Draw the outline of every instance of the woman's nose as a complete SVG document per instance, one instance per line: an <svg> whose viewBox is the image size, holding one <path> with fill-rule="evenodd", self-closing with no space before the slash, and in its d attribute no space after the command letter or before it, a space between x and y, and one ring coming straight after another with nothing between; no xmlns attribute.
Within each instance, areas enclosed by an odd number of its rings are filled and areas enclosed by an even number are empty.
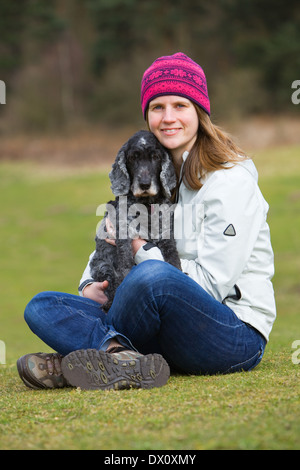
<svg viewBox="0 0 300 470"><path fill-rule="evenodd" d="M163 120L165 122L172 122L176 121L176 117L174 111L171 107L166 107L164 111Z"/></svg>

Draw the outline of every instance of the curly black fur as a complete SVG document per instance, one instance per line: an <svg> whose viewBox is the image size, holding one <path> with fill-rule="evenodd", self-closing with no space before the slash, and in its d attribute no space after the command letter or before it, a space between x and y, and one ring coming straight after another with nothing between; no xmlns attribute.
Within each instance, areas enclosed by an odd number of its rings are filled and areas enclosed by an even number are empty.
<svg viewBox="0 0 300 470"><path fill-rule="evenodd" d="M112 184L111 188L116 199L107 203L107 211L100 225L96 238L96 250L91 262L92 276L95 281L108 281L109 285L105 292L109 300L102 307L106 312L110 308L117 288L134 265L134 259L131 244L133 238L139 237L155 243L161 251L165 260L179 269L181 268L174 238L173 215L173 207L170 200L172 191L176 185L176 176L173 164L170 156L150 131L139 131L130 138L119 151L109 176ZM169 210L169 224L166 230L161 211L157 211L158 231L153 230L153 212L165 203ZM105 240L107 235L105 222L106 216L114 223L116 232L116 246L108 244ZM119 215L125 211L127 215L126 219ZM144 210L139 211L139 207Z"/></svg>

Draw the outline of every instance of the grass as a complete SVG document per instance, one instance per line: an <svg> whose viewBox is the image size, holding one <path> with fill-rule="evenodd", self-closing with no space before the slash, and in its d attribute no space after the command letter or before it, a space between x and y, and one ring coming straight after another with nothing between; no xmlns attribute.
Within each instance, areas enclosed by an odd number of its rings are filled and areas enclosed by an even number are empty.
<svg viewBox="0 0 300 470"><path fill-rule="evenodd" d="M94 235L97 222L96 207L110 197L109 183L106 172L84 171L50 171L31 164L1 163L0 168L1 208L0 216L1 236L0 256L1 262L1 319L0 338L6 345L6 364L0 364L0 449L88 449L125 450L146 449L150 450L229 449L299 449L300 424L299 419L299 365L292 362L292 343L300 338L299 298L300 288L300 247L299 243L300 223L300 148L296 146L263 151L254 158L260 174L260 186L270 206L269 220L276 263L274 282L277 302L278 314L263 361L253 372L222 376L172 376L166 386L160 389L113 392L82 391L78 389L35 391L27 389L19 379L15 364L18 357L29 352L50 350L29 331L23 319L23 311L26 303L41 290L56 290L76 293L79 279L94 245Z"/></svg>

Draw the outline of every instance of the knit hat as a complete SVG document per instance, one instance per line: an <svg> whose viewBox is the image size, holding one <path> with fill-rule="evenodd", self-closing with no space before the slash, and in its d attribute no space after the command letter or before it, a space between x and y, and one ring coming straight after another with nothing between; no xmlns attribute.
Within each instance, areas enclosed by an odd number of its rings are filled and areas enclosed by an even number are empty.
<svg viewBox="0 0 300 470"><path fill-rule="evenodd" d="M210 116L210 104L207 89L206 77L202 68L185 54L180 52L170 56L164 56L156 59L150 67L144 73L141 86L141 101L143 114L145 119L148 105L156 97L167 95L173 95L185 97L198 105Z"/></svg>

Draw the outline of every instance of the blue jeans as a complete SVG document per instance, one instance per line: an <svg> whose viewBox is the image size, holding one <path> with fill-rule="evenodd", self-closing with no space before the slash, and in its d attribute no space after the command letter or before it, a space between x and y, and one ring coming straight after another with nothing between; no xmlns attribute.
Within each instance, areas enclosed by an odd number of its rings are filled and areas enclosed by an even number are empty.
<svg viewBox="0 0 300 470"><path fill-rule="evenodd" d="M31 330L53 349L64 355L74 350L91 348L104 349L111 338L116 337L123 344L144 353L157 352L163 355L173 370L193 374L205 374L226 373L252 369L261 361L266 343L264 337L254 328L240 320L230 308L214 299L188 276L167 263L160 261L145 261L134 267L117 290L112 307L106 315L101 309L101 305L93 300L75 295L53 292L44 292L37 295L30 301L25 310L25 318Z"/></svg>

